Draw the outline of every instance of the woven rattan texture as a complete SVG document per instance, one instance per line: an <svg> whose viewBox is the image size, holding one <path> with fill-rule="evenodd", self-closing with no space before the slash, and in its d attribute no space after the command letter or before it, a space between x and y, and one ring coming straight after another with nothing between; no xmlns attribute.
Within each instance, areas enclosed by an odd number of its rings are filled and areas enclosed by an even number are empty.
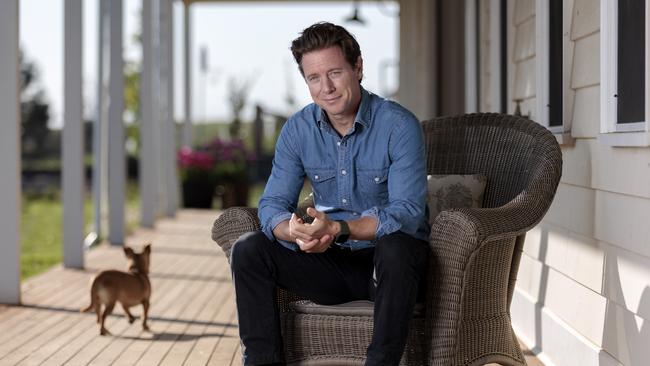
<svg viewBox="0 0 650 366"><path fill-rule="evenodd" d="M402 365L481 365L492 362L508 365L526 365L512 328L509 309L526 232L540 222L552 202L562 171L561 151L554 137L547 129L525 118L498 114L484 113L433 119L422 123L426 145L428 174L484 174L488 179L482 208L443 211L432 224L430 242L431 248L425 318L413 320L406 351L402 360ZM362 365L372 332L371 317L328 316L292 313L285 304L298 298L280 290L278 300L283 313L282 321L287 361L302 365L315 364ZM213 224L213 238L228 254L233 243L242 233L259 228L254 208L227 209Z"/></svg>

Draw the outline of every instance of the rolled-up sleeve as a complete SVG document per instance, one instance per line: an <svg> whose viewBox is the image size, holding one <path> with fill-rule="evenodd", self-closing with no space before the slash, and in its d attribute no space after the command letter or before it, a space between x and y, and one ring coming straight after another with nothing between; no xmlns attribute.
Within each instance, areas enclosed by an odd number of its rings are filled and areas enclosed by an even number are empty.
<svg viewBox="0 0 650 366"><path fill-rule="evenodd" d="M258 214L263 231L270 240L276 240L272 230L283 221L290 219L292 213L296 208L298 197L304 181L305 174L298 150L294 143L297 137L291 118L283 128L277 141L276 145L272 171L260 200Z"/></svg>
<svg viewBox="0 0 650 366"><path fill-rule="evenodd" d="M406 118L396 125L391 134L388 147L391 161L388 176L388 182L389 204L383 207L374 206L362 212L361 217L372 217L377 220L376 239L398 231L413 235L417 232L425 214L426 194L427 190L426 175L426 164L422 129L420 123L413 117Z"/></svg>

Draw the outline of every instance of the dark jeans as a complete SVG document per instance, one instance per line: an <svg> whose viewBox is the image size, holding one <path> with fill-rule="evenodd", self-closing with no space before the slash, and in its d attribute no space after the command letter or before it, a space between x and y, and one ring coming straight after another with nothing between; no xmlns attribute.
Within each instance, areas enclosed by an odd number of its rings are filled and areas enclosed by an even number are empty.
<svg viewBox="0 0 650 366"><path fill-rule="evenodd" d="M279 312L276 303L276 287L283 288L321 304L337 304L357 300L374 300L374 334L367 352L366 365L398 365L405 347L409 323L419 290L423 292L424 287L419 284L424 279L428 258L428 243L400 232L390 234L378 240L374 248L352 251L334 246L321 254L311 254L289 250L278 243L269 241L262 232L251 232L240 237L233 247L231 260L232 272L236 295L240 336L242 344L244 365L253 365L284 361ZM373 286L373 271L376 267L377 287Z"/></svg>

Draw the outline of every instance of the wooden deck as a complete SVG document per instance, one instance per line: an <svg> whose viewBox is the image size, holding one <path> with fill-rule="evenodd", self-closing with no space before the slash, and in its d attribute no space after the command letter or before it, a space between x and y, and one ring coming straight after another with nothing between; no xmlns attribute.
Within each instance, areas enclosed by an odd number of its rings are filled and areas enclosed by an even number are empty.
<svg viewBox="0 0 650 366"><path fill-rule="evenodd" d="M117 307L105 325L114 336L100 336L94 313L80 313L79 309L89 304L89 281L96 272L109 268L125 269L126 261L121 248L103 245L86 253L86 270L73 270L56 267L23 283L22 288L22 306L0 306L0 365L241 365L234 296L226 258L210 237L211 226L216 214L209 211L181 210L175 219L161 219L154 230L141 229L127 239L126 244L138 248L147 242L152 242L151 278L153 289L150 313L151 332L142 331L139 318L134 324L129 324L121 308ZM137 318L142 312L141 307L133 307L132 312ZM529 365L542 365L530 356Z"/></svg>

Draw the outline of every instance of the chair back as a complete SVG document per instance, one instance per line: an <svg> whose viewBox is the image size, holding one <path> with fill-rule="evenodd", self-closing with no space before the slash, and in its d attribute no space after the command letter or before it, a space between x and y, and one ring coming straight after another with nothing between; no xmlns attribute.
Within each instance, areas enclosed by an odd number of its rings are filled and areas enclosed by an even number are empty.
<svg viewBox="0 0 650 366"><path fill-rule="evenodd" d="M484 196L483 207L489 208L498 207L510 201L531 184L531 179L537 178L532 172L544 165L548 167L553 179L559 179L561 172L561 152L554 136L544 127L525 118L495 113L477 113L472 114L431 119L422 123L424 132L427 155L427 164L428 174L484 174L487 178L487 184Z"/></svg>

